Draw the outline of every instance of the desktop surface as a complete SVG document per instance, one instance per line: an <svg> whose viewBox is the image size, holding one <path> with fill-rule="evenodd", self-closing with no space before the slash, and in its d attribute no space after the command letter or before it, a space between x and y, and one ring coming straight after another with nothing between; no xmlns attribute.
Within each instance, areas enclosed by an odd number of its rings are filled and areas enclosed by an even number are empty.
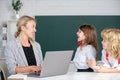
<svg viewBox="0 0 120 80"><path fill-rule="evenodd" d="M68 72L67 74L63 75L56 76L50 77L40 78L30 77L29 76L27 80L120 80L120 73L103 73L89 72Z"/></svg>
<svg viewBox="0 0 120 80"><path fill-rule="evenodd" d="M73 62L71 62L68 73L63 75L48 77L41 78L37 77L28 77L27 80L120 80L120 73L103 73L89 72L76 72L76 68L74 66Z"/></svg>

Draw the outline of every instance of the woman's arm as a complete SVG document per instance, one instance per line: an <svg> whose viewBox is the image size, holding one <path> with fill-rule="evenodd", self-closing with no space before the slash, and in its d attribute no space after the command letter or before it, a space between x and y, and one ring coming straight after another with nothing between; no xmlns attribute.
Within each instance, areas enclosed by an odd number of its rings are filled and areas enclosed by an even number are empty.
<svg viewBox="0 0 120 80"><path fill-rule="evenodd" d="M16 73L20 73L31 72L40 72L41 71L41 67L39 66L26 66L22 67L16 67L15 70Z"/></svg>
<svg viewBox="0 0 120 80"><path fill-rule="evenodd" d="M16 62L14 56L15 51L14 51L11 49L15 47L12 47L10 43L9 42L6 46L5 51L5 59L9 73L10 74L15 74Z"/></svg>

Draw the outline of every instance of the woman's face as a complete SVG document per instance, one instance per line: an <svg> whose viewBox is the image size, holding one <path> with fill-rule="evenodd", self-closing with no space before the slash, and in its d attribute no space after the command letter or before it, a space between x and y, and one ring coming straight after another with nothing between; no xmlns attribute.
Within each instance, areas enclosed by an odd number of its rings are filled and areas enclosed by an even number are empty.
<svg viewBox="0 0 120 80"><path fill-rule="evenodd" d="M24 32L28 38L33 38L36 31L36 22L32 20L31 20L27 22L26 26L24 26Z"/></svg>
<svg viewBox="0 0 120 80"><path fill-rule="evenodd" d="M78 38L78 42L79 41L85 40L85 36L83 31L79 29L77 33Z"/></svg>
<svg viewBox="0 0 120 80"><path fill-rule="evenodd" d="M103 39L102 41L102 45L105 50L107 50L108 42L108 41Z"/></svg>

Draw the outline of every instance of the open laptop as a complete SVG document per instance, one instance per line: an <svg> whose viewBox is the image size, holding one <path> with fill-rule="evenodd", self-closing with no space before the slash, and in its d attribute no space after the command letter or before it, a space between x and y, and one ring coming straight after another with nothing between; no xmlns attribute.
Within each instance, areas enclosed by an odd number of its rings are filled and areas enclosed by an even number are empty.
<svg viewBox="0 0 120 80"><path fill-rule="evenodd" d="M54 76L66 74L68 71L69 65L73 54L73 50L68 50L66 51L47 51L46 53L42 67L42 69L40 73L40 74L35 73L34 75L32 74L31 76L31 74L27 76L32 77L45 77Z"/></svg>

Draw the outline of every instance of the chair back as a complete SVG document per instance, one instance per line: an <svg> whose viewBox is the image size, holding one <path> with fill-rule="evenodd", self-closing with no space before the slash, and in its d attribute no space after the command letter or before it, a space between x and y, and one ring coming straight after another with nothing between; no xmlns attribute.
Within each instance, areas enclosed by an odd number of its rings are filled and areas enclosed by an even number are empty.
<svg viewBox="0 0 120 80"><path fill-rule="evenodd" d="M1 76L2 80L7 80L7 78L9 75L7 68L7 66L5 62L5 60L0 60L0 64Z"/></svg>

